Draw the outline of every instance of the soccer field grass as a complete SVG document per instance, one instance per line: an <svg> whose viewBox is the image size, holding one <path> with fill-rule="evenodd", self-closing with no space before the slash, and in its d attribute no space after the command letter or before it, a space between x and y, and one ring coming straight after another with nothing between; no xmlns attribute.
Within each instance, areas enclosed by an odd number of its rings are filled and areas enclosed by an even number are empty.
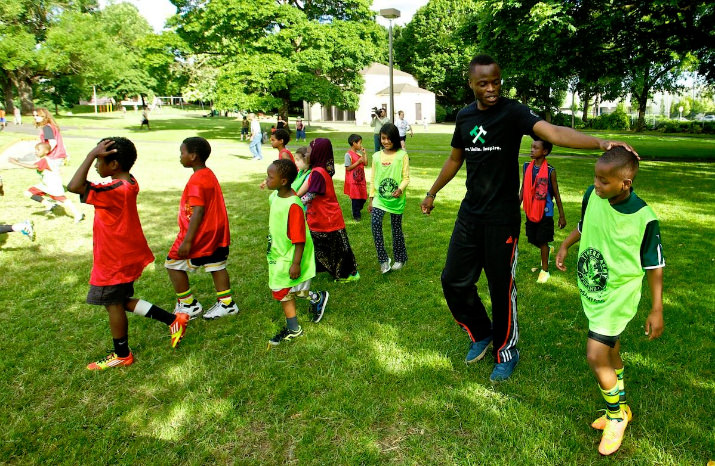
<svg viewBox="0 0 715 466"><path fill-rule="evenodd" d="M419 213L419 204L448 154L449 128L438 126L407 141L411 171L404 225L409 260L403 271L380 275L368 221L351 222L349 198L339 195L361 276L359 283L338 284L319 274L312 287L332 293L324 319L317 325L307 321L305 301L298 304L306 337L268 351L265 344L283 322L281 309L268 290L265 254L268 225L268 193L257 188L277 151L263 145L264 162L252 162L246 142L239 142L239 121L168 112L152 115L152 131L140 131L131 114L126 118L101 116L65 117L60 122L71 159L62 176L67 182L86 153L102 136L127 136L136 143L140 157L132 171L141 186L138 205L144 231L157 260L135 284L136 296L171 309L175 298L162 262L177 233L176 216L181 191L191 173L179 164L180 140L197 135L209 138L214 150L207 163L221 181L231 224L232 242L228 268L240 315L210 322L195 319L177 350L170 349L168 328L157 322L130 314L129 342L137 360L132 366L93 374L84 365L105 355L111 343L105 310L84 303L92 260L92 208L82 205L88 220L73 226L71 217L44 216L39 205L21 195L38 177L32 170L1 170L6 195L0 199L0 222L9 223L29 218L36 222L37 240L32 244L19 234L0 235L0 326L0 391L3 395L0 461L15 464L196 464L219 463L264 464L590 464L601 460L597 450L600 434L588 426L604 405L585 358L587 323L580 306L573 251L565 274L552 267L550 282L539 286L529 269L538 263L538 250L528 244L522 230L517 273L521 359L512 378L502 384L489 383L490 361L464 365L469 338L452 319L443 298L439 278L458 206L464 194L464 170L439 194L431 217ZM630 464L704 464L715 457L712 400L715 390L713 368L715 313L713 236L715 232L715 179L710 162L643 161L634 187L659 216L667 265L664 280L665 335L649 342L642 329L651 301L646 281L639 312L621 337L628 396L634 415L621 448L610 460ZM569 225L555 234L557 247L578 222L583 191L593 181L593 157L553 157ZM350 126L309 130L308 137L331 137L336 155L336 191L341 193L344 170L340 167ZM207 308L215 296L209 274L190 276L196 295ZM682 152L686 142L633 136L662 153ZM1 132L0 149L19 138L33 135ZM696 138L706 154L712 155L713 139ZM486 280L483 276L477 286L488 307ZM361 127L366 147L372 146L370 128Z"/></svg>

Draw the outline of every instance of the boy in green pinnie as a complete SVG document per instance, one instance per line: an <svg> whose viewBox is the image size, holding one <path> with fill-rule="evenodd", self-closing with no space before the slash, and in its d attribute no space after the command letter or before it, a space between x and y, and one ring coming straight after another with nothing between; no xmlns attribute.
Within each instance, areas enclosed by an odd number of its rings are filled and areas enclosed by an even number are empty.
<svg viewBox="0 0 715 466"><path fill-rule="evenodd" d="M312 320L317 323L321 320L329 297L327 292L310 292L311 279L316 275L316 266L312 238L308 231L302 202L290 186L297 176L297 167L291 160L281 159L273 162L267 169L266 188L276 191L269 197L270 208L267 258L269 271L269 286L275 299L280 301L286 318L286 326L269 340L269 348L303 335L303 330L297 321L296 297L307 298L311 301L310 311L313 315Z"/></svg>
<svg viewBox="0 0 715 466"><path fill-rule="evenodd" d="M658 221L652 209L633 192L632 183L638 171L638 159L633 153L621 147L613 147L599 158L595 166L594 185L588 188L582 201L582 220L561 246L556 259L556 265L561 271L566 270L564 263L569 247L580 240L579 254L577 264L578 285L584 310L589 322L587 349L587 360L595 375L607 407L606 414L593 422L591 426L604 432L598 451L603 455L611 455L620 447L626 427L633 416L626 402L623 377L624 365L620 355L620 335L630 320L635 316L640 298L643 274L647 275L652 301L652 309L645 323L645 333L651 339L659 337L663 330L662 287L664 261Z"/></svg>

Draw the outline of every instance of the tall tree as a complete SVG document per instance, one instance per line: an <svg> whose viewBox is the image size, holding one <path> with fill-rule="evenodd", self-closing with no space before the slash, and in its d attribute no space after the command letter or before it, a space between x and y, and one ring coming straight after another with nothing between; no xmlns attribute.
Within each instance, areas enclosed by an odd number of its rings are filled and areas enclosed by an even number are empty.
<svg viewBox="0 0 715 466"><path fill-rule="evenodd" d="M462 34L466 24L465 20L473 11L481 11L478 0L430 0L426 5L418 10L411 20L401 31L395 42L395 61L401 69L414 75L421 86L435 93L439 102L446 105L460 105L464 103L468 93L465 65L473 56L477 49L476 45Z"/></svg>
<svg viewBox="0 0 715 466"><path fill-rule="evenodd" d="M33 109L33 84L46 74L45 69L39 57L48 30L65 11L85 13L96 11L98 7L97 0L3 0L0 4L0 71L3 75L2 82L11 84L20 99L22 113L30 113ZM9 110L15 106L5 90L5 105Z"/></svg>
<svg viewBox="0 0 715 466"><path fill-rule="evenodd" d="M223 108L239 107L256 110L278 108L285 111L291 101L303 100L348 108L356 106L362 82L359 71L376 58L384 56L387 49L384 30L374 23L374 14L369 10L370 0L324 0L317 2L262 0L247 2L240 0L211 0L199 3L192 0L172 0L180 11L172 21L177 27L178 34L191 46L193 54L214 57L202 60L219 70L216 85L216 104Z"/></svg>

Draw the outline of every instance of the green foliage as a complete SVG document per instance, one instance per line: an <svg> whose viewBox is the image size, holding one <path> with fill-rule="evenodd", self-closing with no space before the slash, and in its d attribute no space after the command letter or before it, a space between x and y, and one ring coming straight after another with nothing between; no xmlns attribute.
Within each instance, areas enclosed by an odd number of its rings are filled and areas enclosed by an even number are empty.
<svg viewBox="0 0 715 466"><path fill-rule="evenodd" d="M480 3L475 0L430 0L426 5L420 8L394 41L395 61L402 70L414 75L421 87L434 92L439 103L444 104L461 105L470 98L471 92L466 85L467 77L466 64L471 60L477 49L476 45L465 37L463 29L467 27L465 20L471 12L480 11Z"/></svg>
<svg viewBox="0 0 715 466"><path fill-rule="evenodd" d="M384 54L387 49L385 31L376 25L368 1L354 0L350 2L326 1L317 3L279 2L264 0L249 3L238 0L212 0L199 6L190 2L174 1L182 13L172 21L178 26L177 33L190 45L193 56L210 55L210 60L201 60L201 66L210 66L217 70L210 86L214 90L216 104L222 108L247 108L258 110L286 109L291 101L303 100L346 108L355 108L362 89L361 69Z"/></svg>
<svg viewBox="0 0 715 466"><path fill-rule="evenodd" d="M582 119L577 116L573 116L573 120L571 114L563 113L558 113L552 116L552 124L560 126L572 127L572 121L574 126L573 127L579 129L584 127L584 123Z"/></svg>
<svg viewBox="0 0 715 466"><path fill-rule="evenodd" d="M445 107L440 104L436 104L435 109L435 119L437 123L441 123L445 121L447 114Z"/></svg>
<svg viewBox="0 0 715 466"><path fill-rule="evenodd" d="M657 131L664 133L679 133L702 134L700 133L709 134L715 134L715 122L710 121L706 122L696 121L683 121L675 119L661 119L656 122L654 129Z"/></svg>
<svg viewBox="0 0 715 466"><path fill-rule="evenodd" d="M619 104L615 110L611 113L601 115L590 120L589 126L591 129L606 130L626 130L630 129L630 116L626 113L622 104Z"/></svg>

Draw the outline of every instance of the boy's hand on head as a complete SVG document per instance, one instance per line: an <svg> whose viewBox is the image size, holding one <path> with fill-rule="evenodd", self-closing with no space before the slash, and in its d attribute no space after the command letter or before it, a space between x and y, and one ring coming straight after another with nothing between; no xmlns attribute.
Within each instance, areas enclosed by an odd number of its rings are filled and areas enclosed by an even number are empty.
<svg viewBox="0 0 715 466"><path fill-rule="evenodd" d="M563 244L559 249L558 253L557 254L555 262L558 269L562 271L566 271L567 269L565 265L564 266L564 262L568 254L568 250L563 247Z"/></svg>
<svg viewBox="0 0 715 466"><path fill-rule="evenodd" d="M106 156L117 152L117 150L110 147L114 145L114 141L110 140L102 140L90 151L87 157L90 158L106 157Z"/></svg>
<svg viewBox="0 0 715 466"><path fill-rule="evenodd" d="M645 324L645 335L649 337L649 340L652 340L661 336L663 331L664 325L663 315L662 310L651 309L651 312L647 318Z"/></svg>
<svg viewBox="0 0 715 466"><path fill-rule="evenodd" d="M301 269L300 264L292 264L289 270L289 275L291 279L297 279L300 275Z"/></svg>

